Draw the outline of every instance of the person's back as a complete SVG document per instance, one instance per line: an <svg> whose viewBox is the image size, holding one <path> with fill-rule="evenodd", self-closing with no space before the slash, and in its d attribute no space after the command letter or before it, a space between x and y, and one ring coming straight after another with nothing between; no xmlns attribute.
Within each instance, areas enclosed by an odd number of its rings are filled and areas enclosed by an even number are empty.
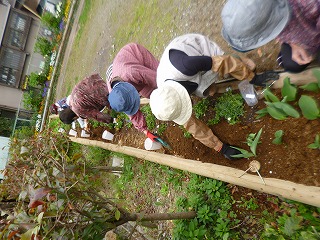
<svg viewBox="0 0 320 240"><path fill-rule="evenodd" d="M120 77L124 81L130 83L134 86L141 96L149 98L151 93L156 87L156 72L159 62L148 50L141 45L136 43L129 43L119 50L113 61L112 66L112 73L107 73L107 79L109 91L111 91L111 87L110 82L115 77Z"/></svg>

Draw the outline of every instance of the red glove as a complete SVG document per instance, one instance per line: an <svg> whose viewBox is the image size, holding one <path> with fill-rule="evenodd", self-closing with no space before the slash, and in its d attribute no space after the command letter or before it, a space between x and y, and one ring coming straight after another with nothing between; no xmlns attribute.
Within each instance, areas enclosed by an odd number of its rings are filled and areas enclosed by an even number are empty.
<svg viewBox="0 0 320 240"><path fill-rule="evenodd" d="M147 137L153 141L153 142L156 141L156 139L159 137L149 131L147 131Z"/></svg>

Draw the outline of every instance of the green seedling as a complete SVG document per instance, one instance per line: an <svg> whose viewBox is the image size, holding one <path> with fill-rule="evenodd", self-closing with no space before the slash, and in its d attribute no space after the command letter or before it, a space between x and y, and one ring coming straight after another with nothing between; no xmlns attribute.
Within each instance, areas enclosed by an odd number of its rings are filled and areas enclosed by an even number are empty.
<svg viewBox="0 0 320 240"><path fill-rule="evenodd" d="M207 111L209 107L210 102L208 98L203 98L205 99L200 100L198 103L193 106L193 110L197 119L199 119L204 116Z"/></svg>
<svg viewBox="0 0 320 240"><path fill-rule="evenodd" d="M314 120L320 117L320 111L318 107L317 103L312 97L304 95L302 95L298 103L304 117L308 119L309 120Z"/></svg>
<svg viewBox="0 0 320 240"><path fill-rule="evenodd" d="M293 107L286 102L288 101L292 101L296 99L297 89L298 88L294 85L290 84L290 81L287 77L284 82L284 85L282 89L282 94L283 98L280 102L279 98L272 93L269 88L266 89L264 93L265 98L267 107L256 112L258 114L257 118L260 118L267 115L268 114L275 119L280 120L284 120L289 116L296 118L299 118L300 116L299 112Z"/></svg>
<svg viewBox="0 0 320 240"><path fill-rule="evenodd" d="M256 150L258 143L262 143L260 142L259 141L262 131L262 127L257 134L252 134L254 133L249 134L247 138L247 144L250 148L251 152L248 151L240 148L234 147L233 147L241 152L240 154L232 155L232 157L239 158L247 158L251 157L256 156Z"/></svg>
<svg viewBox="0 0 320 240"><path fill-rule="evenodd" d="M192 134L187 131L181 124L179 127L183 132L184 137L187 138L191 138L192 136Z"/></svg>
<svg viewBox="0 0 320 240"><path fill-rule="evenodd" d="M297 86L290 83L290 79L288 77L284 79L283 88L282 86L281 92L283 97L287 97L287 101L294 101L296 99L297 93Z"/></svg>
<svg viewBox="0 0 320 240"><path fill-rule="evenodd" d="M308 148L315 149L319 149L320 151L320 136L318 133L315 138L315 139L314 143L308 145Z"/></svg>
<svg viewBox="0 0 320 240"><path fill-rule="evenodd" d="M223 118L228 121L229 124L233 125L239 122L240 121L240 117L244 115L244 101L241 95L239 94L233 94L231 90L229 90L218 98L214 108L215 112L215 116L214 118L209 120L207 124L212 125L219 123L221 118Z"/></svg>
<svg viewBox="0 0 320 240"><path fill-rule="evenodd" d="M162 135L166 129L167 128L167 124L165 123L161 123L158 128L157 133L158 135Z"/></svg>
<svg viewBox="0 0 320 240"><path fill-rule="evenodd" d="M280 130L276 131L274 135L275 135L275 137L272 142L274 144L281 144L282 142L283 132L284 134L283 130Z"/></svg>
<svg viewBox="0 0 320 240"><path fill-rule="evenodd" d="M148 130L152 131L156 126L156 119L151 110L151 109L150 105L145 105L140 109L142 113L143 113L145 117Z"/></svg>

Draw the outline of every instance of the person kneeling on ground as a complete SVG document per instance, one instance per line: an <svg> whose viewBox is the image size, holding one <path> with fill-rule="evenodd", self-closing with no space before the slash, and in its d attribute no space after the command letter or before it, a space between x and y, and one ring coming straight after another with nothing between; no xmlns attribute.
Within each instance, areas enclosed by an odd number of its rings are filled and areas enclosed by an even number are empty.
<svg viewBox="0 0 320 240"><path fill-rule="evenodd" d="M241 153L228 144L223 143L215 136L210 128L192 114L192 103L189 94L194 94L200 97L205 97L214 94L217 88L214 84L222 76L229 74L239 80L249 79L254 84L264 85L267 81L279 78L277 73L271 72L258 75L254 74L242 60L233 56L223 55L223 51L213 42L206 37L199 34L187 34L176 38L167 46L160 60L159 66L157 70L157 82L158 88L151 93L150 100L150 106L153 113L157 119L165 121L173 121L178 124L184 126L186 130L192 134L194 138L198 140L208 147L220 152L229 160L234 160L232 156ZM246 59L247 62L251 62Z"/></svg>
<svg viewBox="0 0 320 240"><path fill-rule="evenodd" d="M140 96L149 99L152 91L157 88L156 79L157 69L159 62L146 48L139 44L135 43L129 43L120 49L106 72L107 85L110 93L108 101L109 100L111 108L118 112L122 112L126 113L136 129L144 133L149 138L153 141L156 136L148 130L145 118L141 111L139 110L140 104Z"/></svg>

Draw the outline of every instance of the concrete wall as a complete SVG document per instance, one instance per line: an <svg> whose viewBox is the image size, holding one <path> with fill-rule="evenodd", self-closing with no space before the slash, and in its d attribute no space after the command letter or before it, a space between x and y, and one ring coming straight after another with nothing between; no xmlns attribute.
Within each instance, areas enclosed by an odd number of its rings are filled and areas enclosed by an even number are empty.
<svg viewBox="0 0 320 240"><path fill-rule="evenodd" d="M0 105L7 106L7 107L16 109L19 107L21 98L23 93L21 89L19 89L3 86L1 84L0 89L0 97L1 95Z"/></svg>
<svg viewBox="0 0 320 240"><path fill-rule="evenodd" d="M7 6L0 4L0 46L4 35L4 34L6 23L9 15L10 9L10 5Z"/></svg>

